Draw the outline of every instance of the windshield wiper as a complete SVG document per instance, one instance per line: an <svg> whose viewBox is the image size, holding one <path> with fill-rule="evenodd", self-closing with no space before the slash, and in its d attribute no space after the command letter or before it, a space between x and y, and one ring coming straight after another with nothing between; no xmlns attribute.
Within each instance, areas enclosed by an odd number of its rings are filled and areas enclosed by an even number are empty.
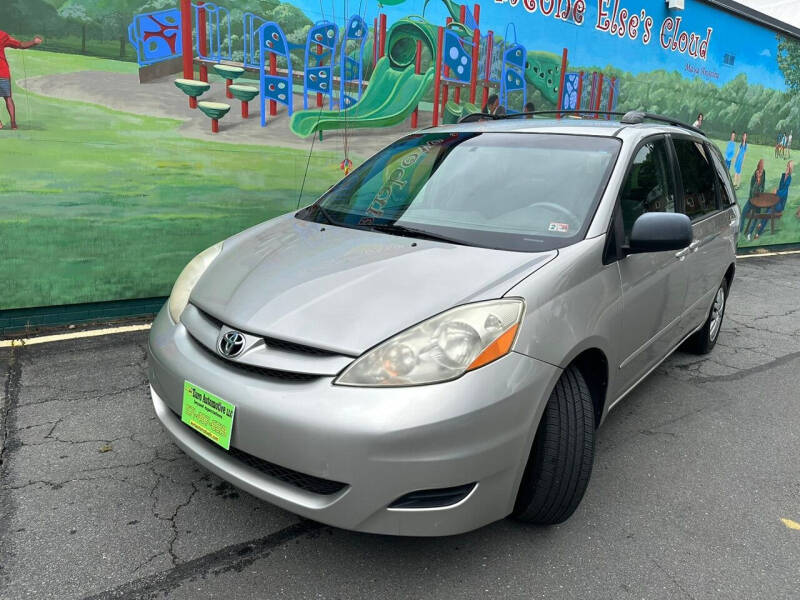
<svg viewBox="0 0 800 600"><path fill-rule="evenodd" d="M452 243L460 245L470 245L466 241L419 229L396 224L374 224L368 227L371 230L403 236L412 237L437 241Z"/></svg>
<svg viewBox="0 0 800 600"><path fill-rule="evenodd" d="M316 204L312 206L316 212L315 219L320 213L325 220L326 224L336 225L336 223L330 215L329 211L320 204Z"/></svg>

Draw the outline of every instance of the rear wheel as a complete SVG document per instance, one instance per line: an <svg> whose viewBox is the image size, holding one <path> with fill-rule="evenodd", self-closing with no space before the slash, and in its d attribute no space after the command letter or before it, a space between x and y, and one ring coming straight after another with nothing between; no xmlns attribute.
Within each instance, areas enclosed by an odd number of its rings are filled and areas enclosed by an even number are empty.
<svg viewBox="0 0 800 600"><path fill-rule="evenodd" d="M580 371L573 365L565 370L551 394L536 433L533 445L520 486L512 515L517 519L538 524L556 524L564 521L575 511L585 492L592 471L594 448L594 408L588 386Z"/></svg>
<svg viewBox="0 0 800 600"><path fill-rule="evenodd" d="M716 293L710 310L707 318L702 327L689 338L685 342L682 349L688 352L696 354L707 354L713 349L717 341L722 324L727 300L728 292L727 280L724 279L720 285Z"/></svg>

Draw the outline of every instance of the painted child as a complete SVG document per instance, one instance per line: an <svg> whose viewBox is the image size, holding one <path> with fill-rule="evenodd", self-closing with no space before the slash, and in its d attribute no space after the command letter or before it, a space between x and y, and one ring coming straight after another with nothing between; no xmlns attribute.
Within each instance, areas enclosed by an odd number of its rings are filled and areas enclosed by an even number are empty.
<svg viewBox="0 0 800 600"><path fill-rule="evenodd" d="M10 117L11 129L17 129L17 125L15 115L15 106L12 98L10 69L5 54L5 48L26 49L38 45L42 42L42 37L36 36L33 40L25 42L21 42L13 38L4 31L0 30L0 97L4 98L7 110ZM0 122L0 129L4 128L1 120Z"/></svg>
<svg viewBox="0 0 800 600"><path fill-rule="evenodd" d="M753 209L751 201L754 197L764 192L765 188L765 183L766 177L764 169L764 160L760 159L751 179L749 196L742 211L740 223L740 234L744 229L746 224L749 219L750 214ZM757 219L754 219L747 233L748 241L757 223Z"/></svg>
<svg viewBox="0 0 800 600"><path fill-rule="evenodd" d="M736 132L732 130L729 142L728 142L726 149L725 158L727 169L730 170L733 159L735 154L736 148L736 141L735 143Z"/></svg>
<svg viewBox="0 0 800 600"><path fill-rule="evenodd" d="M741 172L744 159L748 147L747 144L747 133L745 132L742 136L742 141L739 147L739 150L735 161L734 187L738 189L741 182Z"/></svg>

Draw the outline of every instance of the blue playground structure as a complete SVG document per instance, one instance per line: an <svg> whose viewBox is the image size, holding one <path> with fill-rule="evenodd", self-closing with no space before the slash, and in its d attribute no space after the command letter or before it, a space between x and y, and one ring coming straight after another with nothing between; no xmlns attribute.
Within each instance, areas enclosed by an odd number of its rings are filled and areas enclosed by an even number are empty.
<svg viewBox="0 0 800 600"><path fill-rule="evenodd" d="M342 110L350 107L361 99L363 88L363 55L365 43L368 35L368 27L363 18L358 15L352 15L348 21L340 43L340 88L339 105ZM347 94L346 84L350 82L357 82L357 96L352 96ZM354 42L356 58L351 57L348 53L348 42Z"/></svg>
<svg viewBox="0 0 800 600"><path fill-rule="evenodd" d="M506 28L505 36L503 42L502 62L501 66L499 100L500 104L505 107L507 112L519 112L511 111L508 105L510 93L521 92L522 98L520 106L523 111L527 96L527 87L525 77L525 66L527 55L525 47L516 42L516 30L513 23L509 23ZM509 28L513 31L513 42L509 42Z"/></svg>
<svg viewBox="0 0 800 600"><path fill-rule="evenodd" d="M580 83L581 73L575 72L573 73L566 73L564 79L564 88L562 94L561 108L565 110L576 110L578 107Z"/></svg>
<svg viewBox="0 0 800 600"><path fill-rule="evenodd" d="M472 41L464 39L457 33L451 29L445 29L444 33L442 58L443 68L441 76L442 81L458 83L469 83L471 78L472 70ZM470 49L464 49L466 45Z"/></svg>
<svg viewBox="0 0 800 600"><path fill-rule="evenodd" d="M194 23L200 23L202 14L205 20L207 34L205 38L201 35L196 36L196 46L197 56L202 60L217 62L224 60L232 60L230 11L224 7L212 3L198 4L192 3L194 14ZM227 46L227 50L223 52L223 46ZM198 27L198 32L203 28Z"/></svg>
<svg viewBox="0 0 800 600"><path fill-rule="evenodd" d="M323 20L318 22L310 29L305 46L304 63L303 94L303 103L304 109L308 109L308 94L313 93L327 95L329 99L329 108L333 109L333 68L335 61L335 51L338 35L338 26L332 22Z"/></svg>
<svg viewBox="0 0 800 600"><path fill-rule="evenodd" d="M286 105L290 116L293 112L293 105L292 86L293 78L292 63L290 53L290 47L283 32L278 24L274 22L264 22L257 31L258 46L260 58L259 64L261 127L266 126L266 101L271 100ZM273 53L277 56L282 56L287 59L288 71L286 75L272 75L267 72L267 57L269 53Z"/></svg>
<svg viewBox="0 0 800 600"><path fill-rule="evenodd" d="M140 67L146 66L181 56L181 25L180 12L177 8L135 15L133 21L128 28L128 39L137 52L137 62Z"/></svg>
<svg viewBox="0 0 800 600"><path fill-rule="evenodd" d="M246 68L259 68L260 64L258 40L258 31L263 24L267 22L264 18L249 12L243 14L243 66Z"/></svg>

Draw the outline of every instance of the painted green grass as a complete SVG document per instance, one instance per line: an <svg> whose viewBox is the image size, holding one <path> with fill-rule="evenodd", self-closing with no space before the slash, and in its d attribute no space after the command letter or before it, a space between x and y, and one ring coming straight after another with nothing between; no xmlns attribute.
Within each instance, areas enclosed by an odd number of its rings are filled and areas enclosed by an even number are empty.
<svg viewBox="0 0 800 600"><path fill-rule="evenodd" d="M739 236L739 248L751 248L768 245L787 244L796 244L800 242L800 220L794 215L800 207L800 177L795 173L791 184L787 203L780 220L775 223L775 234L770 233L769 224L758 240L748 241L744 235ZM774 147L753 144L749 145L743 164L740 187L737 191L737 198L740 208L743 208L748 197L751 178L759 160L763 158L766 177L765 191L774 192L779 183L781 174L785 171L787 159L775 158ZM724 154L727 141L715 140ZM797 157L792 156L796 166L798 162Z"/></svg>
<svg viewBox="0 0 800 600"><path fill-rule="evenodd" d="M198 251L245 228L295 208L308 153L291 149L216 143L182 138L177 131L181 121L137 116L92 105L39 97L14 87L20 131L0 130L0 280L7 282L0 303L2 309L166 295L181 268ZM9 52L14 78L80 70L135 72L136 65L82 56L41 52L26 52L24 70L20 52ZM302 201L308 202L340 177L337 155L314 152ZM7 115L2 107L0 117L7 126Z"/></svg>
<svg viewBox="0 0 800 600"><path fill-rule="evenodd" d="M108 40L86 39L86 53L81 52L81 36L64 36L62 37L47 37L41 49L50 52L66 53L107 58L119 61L137 62L136 51L126 40L124 57L120 57L120 40ZM21 35L16 39L30 39L34 35Z"/></svg>

